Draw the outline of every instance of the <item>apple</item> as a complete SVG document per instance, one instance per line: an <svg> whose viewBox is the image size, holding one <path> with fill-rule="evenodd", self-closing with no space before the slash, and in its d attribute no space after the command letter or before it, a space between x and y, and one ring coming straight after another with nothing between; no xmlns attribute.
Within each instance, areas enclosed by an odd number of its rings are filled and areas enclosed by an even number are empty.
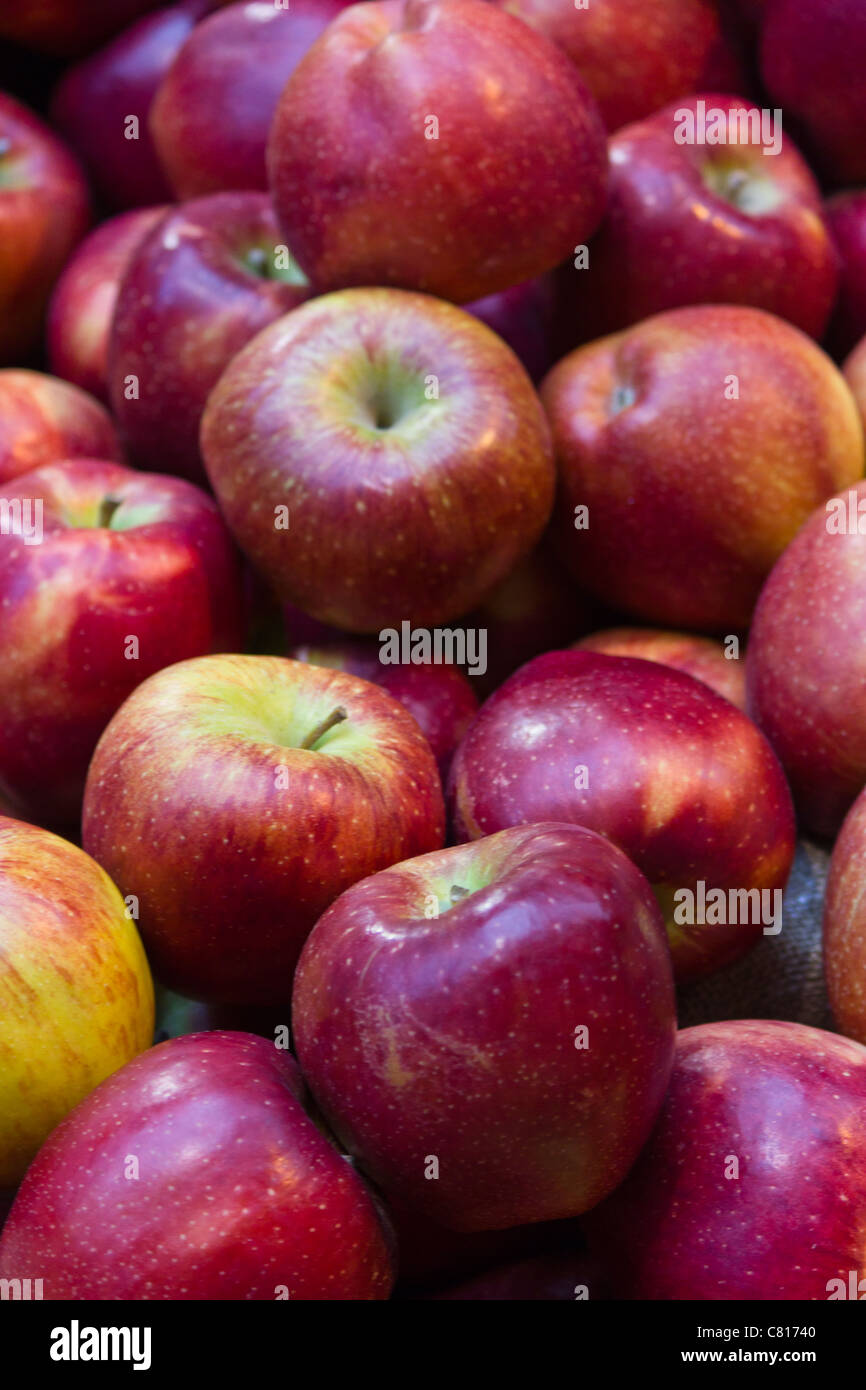
<svg viewBox="0 0 866 1390"><path fill-rule="evenodd" d="M850 351L866 334L866 189L838 194L826 203L826 216L842 265L840 291L831 326L831 342L840 356Z"/></svg>
<svg viewBox="0 0 866 1390"><path fill-rule="evenodd" d="M217 654L181 662L154 674L130 695L103 733L90 765L83 809L82 843L140 905L140 929L158 980L184 995L229 1004L280 1004L289 997L292 975L303 941L322 912L349 884L392 863L441 846L445 822L441 786L433 754L414 719L386 692L348 673L273 657Z"/></svg>
<svg viewBox="0 0 866 1390"><path fill-rule="evenodd" d="M478 701L471 682L455 665L442 664L408 665L382 663L377 645L371 642L345 642L323 645L301 645L289 651L291 659L349 672L379 686L405 707L415 719L433 751L444 782L453 754L478 709Z"/></svg>
<svg viewBox="0 0 866 1390"><path fill-rule="evenodd" d="M541 388L558 458L560 487L553 521L559 549L574 578L613 606L661 626L729 634L747 627L764 578L814 508L830 495L864 476L864 441L855 403L840 373L816 344L790 325L759 309L715 304L675 309L573 352L553 369Z"/></svg>
<svg viewBox="0 0 866 1390"><path fill-rule="evenodd" d="M612 656L622 656L654 661L684 672L701 681L742 710L746 709L745 667L738 654L738 645L729 649L737 655L728 656L728 647L714 639L692 634L633 627L620 627L593 632L573 645L575 650L588 650Z"/></svg>
<svg viewBox="0 0 866 1390"><path fill-rule="evenodd" d="M53 122L83 159L103 202L111 208L129 208L170 200L171 193L158 158L148 124L148 113L159 85L172 60L198 20L213 6L206 0L183 0L166 8L140 7L155 9L83 61L67 70L54 92L51 108Z"/></svg>
<svg viewBox="0 0 866 1390"><path fill-rule="evenodd" d="M584 1220L591 1244L609 1274L614 1298L637 1300L735 1301L824 1300L849 1296L852 1270L862 1278L862 1233L866 1216L866 1140L862 1120L866 1099L866 1048L822 1030L778 1021L748 1020L705 1025L680 1031L671 1086L652 1136L622 1188Z"/></svg>
<svg viewBox="0 0 866 1390"><path fill-rule="evenodd" d="M511 826L546 820L569 821L602 833L625 852L652 883L666 911L674 968L679 981L705 974L738 958L766 931L778 934L778 905L794 856L795 830L790 794L778 762L766 739L747 716L699 680L656 662L584 651L560 651L541 656L513 675L483 706L454 756L449 779L449 801L456 839L469 842Z"/></svg>
<svg viewBox="0 0 866 1390"><path fill-rule="evenodd" d="M866 429L866 335L854 349L844 363L843 374L856 403L865 431Z"/></svg>
<svg viewBox="0 0 866 1390"><path fill-rule="evenodd" d="M145 235L168 210L164 207L136 209L109 219L89 234L73 254L56 283L49 306L47 324L47 350L51 371L87 391L106 404L108 400L108 344L120 282L136 248Z"/></svg>
<svg viewBox="0 0 866 1390"><path fill-rule="evenodd" d="M469 1280L426 1297L433 1300L464 1301L580 1301L591 1299L604 1299L604 1276L600 1274L599 1263L588 1259L584 1254L563 1252L539 1255L523 1260L497 1266Z"/></svg>
<svg viewBox="0 0 866 1390"><path fill-rule="evenodd" d="M347 9L335 19L292 74L278 102L268 144L268 171L277 213L292 252L312 281L324 290L379 284L421 290L461 303L473 301L550 270L595 231L604 209L606 174L604 128L595 103L573 65L554 45L493 5L477 0L383 0Z"/></svg>
<svg viewBox="0 0 866 1390"><path fill-rule="evenodd" d="M306 1112L304 1083L293 1060L262 1038L228 1031L182 1037L154 1047L98 1088L53 1134L26 1176L0 1238L0 1278L42 1278L45 1300L380 1300L388 1297L393 1278L391 1243L375 1198Z"/></svg>
<svg viewBox="0 0 866 1390"><path fill-rule="evenodd" d="M555 294L553 277L544 274L463 306L465 310L494 330L516 354L534 382L538 382L555 361L553 334L555 317Z"/></svg>
<svg viewBox="0 0 866 1390"><path fill-rule="evenodd" d="M22 474L49 463L68 458L91 457L114 460L121 459L120 445L112 419L99 402L76 386L39 372L9 368L0 370L0 485L5 485Z"/></svg>
<svg viewBox="0 0 866 1390"><path fill-rule="evenodd" d="M579 826L546 823L522 827L398 864L351 887L320 917L301 955L293 995L293 1024L298 1062L331 1128L377 1184L432 1219L457 1230L478 1231L580 1215L618 1185L639 1153L661 1103L669 1076L675 1021L670 959L659 909L645 877L612 844Z"/></svg>
<svg viewBox="0 0 866 1390"><path fill-rule="evenodd" d="M231 540L212 499L184 480L134 471L111 462L79 459L47 465L17 478L3 490L11 514L20 500L22 523L33 522L36 504L41 505L40 536L30 543L21 531L0 535L0 708L0 780L24 816L68 830L77 829L88 763L103 728L131 691L153 672L186 658L239 648L243 635L240 571Z"/></svg>
<svg viewBox="0 0 866 1390"><path fill-rule="evenodd" d="M71 153L35 114L9 95L0 92L0 365L19 362L34 352L40 342L46 303L53 285L71 251L87 230L90 214L89 195L82 171Z"/></svg>
<svg viewBox="0 0 866 1390"><path fill-rule="evenodd" d="M595 98L608 130L615 131L628 122L641 120L672 99L707 89L735 90L742 79L739 61L724 35L718 14L710 0L664 0L648 7L643 0L593 0L579 5L573 0L497 0L502 7L551 40L569 56Z"/></svg>
<svg viewBox="0 0 866 1390"><path fill-rule="evenodd" d="M0 1190L16 1185L41 1144L62 1118L106 1077L151 1044L154 1018L153 988L144 952L132 919L116 887L100 867L79 848L42 829L4 816L0 820L0 1049Z"/></svg>
<svg viewBox="0 0 866 1390"><path fill-rule="evenodd" d="M224 515L246 554L281 597L320 621L354 632L380 633L407 620L428 627L465 614L532 549L546 522L553 502L554 472L547 424L532 385L517 358L492 331L462 310L427 296L390 289L348 290L316 298L263 331L231 362L208 400L200 437L206 469Z"/></svg>
<svg viewBox="0 0 866 1390"><path fill-rule="evenodd" d="M45 53L62 57L75 56L96 46L149 10L155 9L160 0L24 0L0 0L0 38L13 41Z"/></svg>
<svg viewBox="0 0 866 1390"><path fill-rule="evenodd" d="M823 943L825 974L831 1007L839 1031L866 1044L866 906L863 893L864 873L866 869L866 790L858 796L846 818L833 850L828 878L823 921Z"/></svg>
<svg viewBox="0 0 866 1390"><path fill-rule="evenodd" d="M141 466L179 474L197 482L205 481L198 445L199 422L209 392L238 350L265 326L303 301L310 289L285 250L267 194L254 191L213 195L183 204L169 211L134 250L118 292L108 359L110 397L120 430L135 461Z"/></svg>
<svg viewBox="0 0 866 1390"><path fill-rule="evenodd" d="M727 303L753 305L788 320L818 340L823 335L835 298L839 275L838 256L823 216L821 191L807 164L774 118L769 127L759 108L739 97L715 95L685 97L637 123L626 126L610 140L610 191L606 218L590 249L587 270L572 270L566 283L576 321L601 336L660 312L688 304ZM702 118L709 113L740 143L681 143L681 135L703 134Z"/></svg>
<svg viewBox="0 0 866 1390"><path fill-rule="evenodd" d="M823 0L820 5L805 4L800 0L772 0L766 11L761 33L761 73L772 99L785 110L785 117L802 127L819 168L836 182L853 183L866 181L866 86L863 81L863 69L866 62L866 9L861 0Z"/></svg>
<svg viewBox="0 0 866 1390"><path fill-rule="evenodd" d="M268 189L265 156L268 133L279 96L299 61L336 15L346 7L346 0L291 0L291 4L276 8L272 0L230 4L196 26L178 51L161 82L149 115L150 131L159 159L177 198L186 200L218 191Z"/></svg>
<svg viewBox="0 0 866 1390"><path fill-rule="evenodd" d="M786 771L802 823L815 834L832 838L866 780L866 482L820 506L776 564L761 594L750 637L746 666L749 710L775 748Z"/></svg>

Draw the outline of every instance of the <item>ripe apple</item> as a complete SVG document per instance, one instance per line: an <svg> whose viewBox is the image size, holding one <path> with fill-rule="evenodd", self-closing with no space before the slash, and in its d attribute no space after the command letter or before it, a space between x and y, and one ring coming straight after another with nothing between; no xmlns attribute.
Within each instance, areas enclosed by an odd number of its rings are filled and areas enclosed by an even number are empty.
<svg viewBox="0 0 866 1390"><path fill-rule="evenodd" d="M850 391L829 358L798 329L758 309L722 305L676 309L569 354L548 376L541 387L558 454L560 486L554 524L560 552L575 579L616 607L660 625L728 634L746 628L764 578L814 508L830 495L864 476L863 432Z"/></svg>
<svg viewBox="0 0 866 1390"><path fill-rule="evenodd" d="M157 673L134 690L103 733L90 766L83 810L82 843L128 893L140 899L140 928L158 980L185 995L232 1004L278 1004L286 1001L300 948L320 913L351 883L404 858L442 845L444 813L440 780L431 750L411 715L383 690L347 673L273 657L219 655L187 660Z"/></svg>
<svg viewBox="0 0 866 1390"><path fill-rule="evenodd" d="M751 720L698 679L655 662L583 651L561 651L541 656L517 672L483 706L453 758L449 782L449 802L457 840L474 840L511 826L552 819L584 825L610 838L646 874L666 910L673 961L678 980L709 973L742 955L766 930L779 931L775 909L793 862L795 830L790 794L774 752Z"/></svg>
<svg viewBox="0 0 866 1390"><path fill-rule="evenodd" d="M53 122L83 159L102 201L110 208L131 208L170 200L171 192L155 150L147 117L160 82L187 36L212 5L206 0L183 0L139 19L104 47L67 71L54 92L51 108Z"/></svg>
<svg viewBox="0 0 866 1390"><path fill-rule="evenodd" d="M441 664L411 665L386 664L381 661L377 645L371 642L344 641L340 643L297 646L288 653L292 659L349 672L381 687L404 706L415 719L431 747L444 782L454 752L478 709L478 701L471 681L454 665Z"/></svg>
<svg viewBox="0 0 866 1390"><path fill-rule="evenodd" d="M516 357L492 331L459 308L422 295L377 288L345 291L317 298L273 324L234 358L209 399L202 423L201 445L208 474L224 514L247 556L281 596L316 619L353 632L378 632L406 621L431 626L467 613L532 548L546 523L553 502L554 470L546 421L530 381Z"/></svg>
<svg viewBox="0 0 866 1390"><path fill-rule="evenodd" d="M761 34L761 68L763 79L774 101L784 108L786 117L803 129L819 168L837 183L854 183L866 181L866 85L862 79L866 56L866 9L861 0L823 0L820 5L804 4L802 0L773 0L766 11Z"/></svg>
<svg viewBox="0 0 866 1390"><path fill-rule="evenodd" d="M831 325L831 342L840 356L850 351L866 334L866 189L838 194L826 203L826 215L830 230L841 259L841 280L839 296Z"/></svg>
<svg viewBox="0 0 866 1390"><path fill-rule="evenodd" d="M497 0L502 7L557 44L573 62L595 98L608 130L615 131L627 123L643 119L672 99L703 90L737 90L742 78L739 61L723 34L719 16L710 0L664 0L647 7L645 0L593 0L580 6L573 0Z"/></svg>
<svg viewBox="0 0 866 1390"><path fill-rule="evenodd" d="M11 369L0 370L0 485L5 485L20 475L46 464L69 458L92 457L114 460L121 459L120 445L112 419L100 403L76 386L43 373Z"/></svg>
<svg viewBox="0 0 866 1390"><path fill-rule="evenodd" d="M46 1300L371 1300L387 1298L393 1278L390 1240L375 1198L306 1112L304 1083L293 1060L263 1039L235 1031L186 1036L154 1047L103 1084L55 1131L26 1176L0 1238L0 1278L41 1278Z"/></svg>
<svg viewBox="0 0 866 1390"><path fill-rule="evenodd" d="M39 345L46 302L53 285L71 251L87 230L90 215L89 196L84 176L73 156L55 135L33 112L10 96L0 92L0 366L26 359Z"/></svg>
<svg viewBox="0 0 866 1390"><path fill-rule="evenodd" d="M279 96L296 65L334 17L346 7L347 0L291 0L291 6L275 7L273 0L228 4L195 27L178 51L161 82L149 115L150 131L163 168L176 197L186 200L218 191L268 189L265 155L268 134Z"/></svg>
<svg viewBox="0 0 866 1390"><path fill-rule="evenodd" d="M607 212L598 237L591 243L588 270L571 270L566 281L575 319L596 335L612 332L660 312L689 304L726 303L751 305L772 312L820 340L836 296L839 274L838 256L823 216L821 193L813 174L786 134L764 127L766 145L752 142L761 132L761 110L746 100L731 96L684 97L638 123L623 128L610 141L610 192ZM743 142L722 144L680 143L687 112L699 129L701 112L721 112ZM780 143L771 154L773 137Z"/></svg>
<svg viewBox="0 0 866 1390"><path fill-rule="evenodd" d="M866 1100L866 1048L833 1034L793 1023L748 1020L704 1025L680 1031L672 1081L653 1135L623 1186L584 1221L593 1248L607 1270L615 1298L637 1300L824 1300L846 1296L852 1270L862 1277L863 1230L866 1219L866 1134L862 1121Z"/></svg>
<svg viewBox="0 0 866 1390"><path fill-rule="evenodd" d="M775 566L763 590L755 615L747 655L747 686L750 711L773 745L786 771L802 823L817 835L833 837L866 780L866 482L819 507Z"/></svg>
<svg viewBox="0 0 866 1390"><path fill-rule="evenodd" d="M14 1186L51 1130L92 1088L150 1044L154 1020L153 988L144 952L132 919L116 887L98 865L79 848L42 829L2 816L0 822L0 1049L0 1189Z"/></svg>
<svg viewBox="0 0 866 1390"><path fill-rule="evenodd" d="M843 369L844 377L853 396L859 412L864 429L866 431L866 335L861 341L846 360Z"/></svg>
<svg viewBox="0 0 866 1390"><path fill-rule="evenodd" d="M240 570L231 540L213 500L184 480L134 471L110 462L81 459L50 464L19 477L3 489L10 508L20 498L23 517L41 502L41 541L31 544L18 533L0 535L0 694L0 780L23 815L58 828L77 830L88 763L99 737L112 715L135 687L161 667L212 651L234 651L242 642Z"/></svg>
<svg viewBox="0 0 866 1390"><path fill-rule="evenodd" d="M324 290L353 286L386 285L422 290L462 304L495 293L553 268L594 232L604 210L606 171L604 128L596 106L574 66L555 46L494 6L477 0L380 0L339 14L294 72L280 97L268 143L268 172L277 212L293 254L314 283Z"/></svg>
<svg viewBox="0 0 866 1390"><path fill-rule="evenodd" d="M268 197L262 192L215 194L171 209L134 250L120 285L109 349L109 388L113 408L128 448L139 465L204 481L198 443L199 422L209 392L238 350L262 328L304 300L310 289L284 249Z"/></svg>
<svg viewBox="0 0 866 1390"><path fill-rule="evenodd" d="M553 337L555 314L554 280L550 275L542 275L463 306L465 310L494 330L516 354L535 383L553 366L555 358Z"/></svg>
<svg viewBox="0 0 866 1390"><path fill-rule="evenodd" d="M686 633L640 628L620 627L593 632L573 645L575 650L588 650L612 656L622 656L654 661L684 672L703 682L743 711L746 707L745 665L738 657L728 657L725 644L713 639Z"/></svg>
<svg viewBox="0 0 866 1390"><path fill-rule="evenodd" d="M316 925L301 956L293 995L293 1022L298 1062L331 1127L378 1184L433 1219L456 1230L475 1231L579 1215L619 1184L647 1137L668 1082L675 1024L671 967L661 915L647 881L613 845L581 827L548 823L511 829L488 839L411 859L358 883L337 899Z"/></svg>
<svg viewBox="0 0 866 1390"><path fill-rule="evenodd" d="M0 37L52 55L70 57L90 50L149 10L155 9L160 0L35 0L0 0Z"/></svg>
<svg viewBox="0 0 866 1390"><path fill-rule="evenodd" d="M52 372L87 391L104 403L108 403L108 344L120 282L134 251L145 235L168 209L164 207L135 209L107 220L90 233L75 251L58 279L50 301L47 322L47 352Z"/></svg>
<svg viewBox="0 0 866 1390"><path fill-rule="evenodd" d="M862 887L866 879L866 790L858 796L847 816L833 850L828 878L823 923L823 941L825 974L832 1012L839 1031L866 1044L866 904Z"/></svg>

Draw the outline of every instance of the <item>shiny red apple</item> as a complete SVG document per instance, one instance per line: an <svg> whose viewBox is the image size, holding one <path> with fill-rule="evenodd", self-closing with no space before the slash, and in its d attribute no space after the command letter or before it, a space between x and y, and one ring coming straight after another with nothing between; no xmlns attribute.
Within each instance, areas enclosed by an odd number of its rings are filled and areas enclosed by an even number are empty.
<svg viewBox="0 0 866 1390"><path fill-rule="evenodd" d="M114 460L121 459L120 443L111 417L98 401L78 387L43 373L9 368L0 371L0 484L5 484L31 470L63 459L87 457Z"/></svg>
<svg viewBox="0 0 866 1390"><path fill-rule="evenodd" d="M831 339L834 349L841 355L848 352L866 336L866 190L856 190L838 194L826 203L826 217L841 260L841 281L838 299L831 326Z"/></svg>
<svg viewBox="0 0 866 1390"><path fill-rule="evenodd" d="M703 682L742 710L746 709L745 665L739 654L739 641L734 645L726 645L717 640L692 634L633 627L604 629L590 634L573 645L576 650L587 650L613 656L623 656L655 661L686 673Z"/></svg>

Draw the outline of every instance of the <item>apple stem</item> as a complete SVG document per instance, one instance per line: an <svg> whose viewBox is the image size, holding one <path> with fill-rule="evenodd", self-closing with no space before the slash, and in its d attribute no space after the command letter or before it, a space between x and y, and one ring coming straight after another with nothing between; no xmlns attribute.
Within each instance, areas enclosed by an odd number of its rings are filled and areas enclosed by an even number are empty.
<svg viewBox="0 0 866 1390"><path fill-rule="evenodd" d="M314 728L300 745L300 748L307 750L313 749L315 745L329 730L345 720L348 716L345 708L341 706L336 708Z"/></svg>
<svg viewBox="0 0 866 1390"><path fill-rule="evenodd" d="M109 495L102 499L97 520L97 525L100 529L109 527L113 516L122 504L122 500L116 497Z"/></svg>
<svg viewBox="0 0 866 1390"><path fill-rule="evenodd" d="M452 905L469 895L469 889L456 884L451 887L450 894L450 900Z"/></svg>

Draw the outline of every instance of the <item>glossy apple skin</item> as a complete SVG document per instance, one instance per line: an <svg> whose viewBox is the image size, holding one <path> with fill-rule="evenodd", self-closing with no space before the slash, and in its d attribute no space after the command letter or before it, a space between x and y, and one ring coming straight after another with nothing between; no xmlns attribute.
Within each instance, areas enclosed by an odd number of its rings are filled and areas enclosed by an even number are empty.
<svg viewBox="0 0 866 1390"><path fill-rule="evenodd" d="M384 691L350 674L273 657L220 655L185 661L158 673L136 689L113 718L98 745L89 769L82 823L83 844L127 892L140 897L140 929L159 981L185 995L228 1004L281 1004L289 997L292 973L305 938L324 909L350 884L392 863L441 846L445 827L441 785L433 754L413 718ZM305 737L339 706L348 716L308 751L300 746Z"/></svg>
<svg viewBox="0 0 866 1390"><path fill-rule="evenodd" d="M760 53L762 78L774 102L785 109L785 118L803 128L817 167L835 182L852 184L866 181L866 90L862 77L866 58L866 10L860 0L823 0L820 6L803 5L800 0L774 0L767 9L762 28Z"/></svg>
<svg viewBox="0 0 866 1390"><path fill-rule="evenodd" d="M863 885L866 880L866 790L860 794L847 815L833 849L826 891L823 922L823 947L824 969L830 1004L838 1030L861 1043L866 1043L866 906L864 902Z"/></svg>
<svg viewBox="0 0 866 1390"><path fill-rule="evenodd" d="M553 45L492 5L474 0L384 0L347 10L337 18L292 75L278 103L268 145L268 173L278 215L293 253L310 278L324 290L363 285L386 285L422 290L462 304L495 293L553 268L593 233L603 212L606 180L604 128L593 100L573 65ZM438 118L438 139L425 136L427 115Z"/></svg>
<svg viewBox="0 0 866 1390"><path fill-rule="evenodd" d="M727 658L723 644L713 639L691 634L651 629L621 627L594 632L574 644L574 650L587 650L612 656L623 656L658 662L698 679L742 710L746 710L745 665L741 659Z"/></svg>
<svg viewBox="0 0 866 1390"><path fill-rule="evenodd" d="M283 1286L291 1301L387 1299L393 1277L389 1240L371 1193L306 1112L304 1083L293 1060L263 1039L235 1031L190 1035L158 1045L126 1067L79 1106L42 1149L20 1189L0 1240L1 1277L42 1277L45 1300L274 1300ZM127 1179L130 1154L140 1163L137 1180Z"/></svg>
<svg viewBox="0 0 866 1390"><path fill-rule="evenodd" d="M643 0L595 0L579 10L573 0L498 0L499 5L551 40L569 56L595 98L608 130L615 131L629 122L641 120L674 98L709 89L735 91L742 79L738 59L724 37L716 10L710 0L663 0L648 7Z"/></svg>
<svg viewBox="0 0 866 1390"><path fill-rule="evenodd" d="M53 95L51 110L53 124L65 135L85 163L102 202L109 208L130 208L170 201L172 194L156 152L148 123L148 114L158 88L173 59L198 20L212 7L207 0L187 0L144 16L95 53L66 72ZM126 138L127 118L132 115L138 118L138 136L135 140Z"/></svg>
<svg viewBox="0 0 866 1390"><path fill-rule="evenodd" d="M465 310L494 330L516 354L534 382L539 381L554 363L553 329L554 325L555 294L553 277L545 275L520 283L500 292L464 305Z"/></svg>
<svg viewBox="0 0 866 1390"><path fill-rule="evenodd" d="M20 475L47 464L70 458L93 457L109 460L120 460L122 456L120 443L111 417L99 402L76 386L43 373L9 368L0 371L0 484L6 484Z"/></svg>
<svg viewBox="0 0 866 1390"><path fill-rule="evenodd" d="M3 1056L0 1089L0 1190L16 1185L41 1144L62 1118L106 1077L151 1044L154 1019L153 986L140 939L119 892L102 869L79 848L35 826L0 815L0 1050Z"/></svg>
<svg viewBox="0 0 866 1390"><path fill-rule="evenodd" d="M149 116L150 130L160 162L177 199L190 199L219 191L268 189L265 155L268 134L279 96L296 65L334 17L346 7L346 0L293 0L289 8L277 9L272 3L253 2L228 5L198 24L180 48L161 82Z"/></svg>
<svg viewBox="0 0 866 1390"><path fill-rule="evenodd" d="M639 1152L661 1103L669 1073L675 1023L670 959L660 913L647 881L613 845L577 826L546 824L514 828L480 843L452 848L395 866L349 889L318 921L301 956L293 996L293 1023L298 1063L334 1131L377 1183L433 1219L456 1230L475 1231L579 1215L617 1185ZM590 1046L578 1049L574 1030L583 1023L590 1029ZM424 1178L431 1155L440 1161L437 1180ZM468 889L468 895L449 907L452 884ZM429 915L437 902L445 919Z"/></svg>
<svg viewBox="0 0 866 1390"><path fill-rule="evenodd" d="M830 534L826 507L819 507L774 568L762 592L751 631L747 659L748 709L774 746L786 771L802 823L817 835L832 837L866 780L866 519L863 534ZM866 511L866 483L861 483L853 492Z"/></svg>
<svg viewBox="0 0 866 1390"><path fill-rule="evenodd" d="M647 1146L621 1189L584 1220L591 1244L610 1275L613 1298L636 1300L827 1300L830 1279L848 1280L851 1269L862 1273L862 1233L866 1210L866 1143L862 1120L866 1097L866 1048L833 1034L794 1023L746 1020L697 1026L679 1032L673 1075L663 1110ZM739 1178L725 1177L734 1157L739 1161Z"/></svg>
<svg viewBox="0 0 866 1390"><path fill-rule="evenodd" d="M558 459L560 487L553 523L560 553L576 581L614 606L657 625L726 634L747 628L763 580L812 510L831 494L862 479L864 464L863 432L851 394L836 367L812 341L788 324L758 309L733 306L694 306L670 311L571 353L547 376L540 392L551 424ZM589 507L589 529L575 530L575 506Z"/></svg>
<svg viewBox="0 0 866 1390"><path fill-rule="evenodd" d="M381 687L404 706L417 722L432 750L444 783L454 752L478 709L478 700L471 680L455 666L430 664L422 666L380 663L378 646L371 642L344 642L325 645L297 646L288 653L291 659L349 672Z"/></svg>
<svg viewBox="0 0 866 1390"><path fill-rule="evenodd" d="M104 403L108 404L108 344L120 282L134 251L144 236L167 211L166 207L137 209L121 214L102 223L88 235L73 254L57 281L50 301L47 323L47 351L51 373L80 387Z"/></svg>
<svg viewBox="0 0 866 1390"><path fill-rule="evenodd" d="M428 296L378 288L340 292L315 299L263 332L233 360L209 398L202 423L201 444L208 475L226 519L248 557L281 596L315 618L348 631L374 633L407 621L430 627L464 614L532 549L548 518L553 500L554 472L547 424L532 385L519 361L497 336L462 310ZM275 529L275 507L290 506L289 529Z"/></svg>
<svg viewBox="0 0 866 1390"><path fill-rule="evenodd" d="M831 326L831 342L839 355L849 352L866 334L866 189L837 194L826 203L826 217L842 263L840 291Z"/></svg>
<svg viewBox="0 0 866 1390"><path fill-rule="evenodd" d="M619 131L610 141L610 188L607 212L598 236L593 240L588 271L571 271L568 285L576 322L585 319L594 334L613 332L653 315L685 304L748 304L778 315L818 340L822 337L833 305L839 278L838 256L823 216L821 192L810 168L785 133L779 154L765 155L761 146L676 144L677 111L696 111L698 100L724 112L755 111L752 103L736 97L705 93L702 97L688 96Z"/></svg>
<svg viewBox="0 0 866 1390"><path fill-rule="evenodd" d="M240 566L233 544L212 499L184 480L139 472L108 462L81 459L55 463L21 476L3 490L5 498L42 499L44 536L40 544L28 545L17 535L0 536L0 646L5 654L0 675L0 780L26 818L76 833L88 764L102 730L132 690L157 670L187 658L241 647L243 636ZM104 503L117 504L108 524L99 515ZM129 637L138 638L139 656L128 659Z"/></svg>
<svg viewBox="0 0 866 1390"><path fill-rule="evenodd" d="M672 893L704 881L707 888L782 889L795 855L795 827L790 795L777 759L763 735L743 713L695 678L654 662L579 650L543 655L517 672L485 703L453 758L449 782L449 803L457 840L474 840L510 826L552 819L588 826L616 843L649 878L666 907L674 908ZM741 956L762 933L761 923L680 925L669 919L667 927L678 980L706 974ZM588 788L576 787L575 768L588 769Z"/></svg>
<svg viewBox="0 0 866 1390"><path fill-rule="evenodd" d="M23 3L19 0L0 0L0 36L48 54L64 57L74 56L92 49L146 12L157 7L159 0L41 0L37 3Z"/></svg>
<svg viewBox="0 0 866 1390"><path fill-rule="evenodd" d="M269 278L244 260L252 252L273 268L276 248L283 243L266 193L221 193L180 205L166 215L135 249L119 288L109 350L109 393L119 427L133 457L140 466L178 474L199 483L205 481L198 445L199 423L208 394L231 359L258 331L303 301L310 289L290 270L288 279ZM139 399L128 399L127 377L139 378Z"/></svg>
<svg viewBox="0 0 866 1390"><path fill-rule="evenodd" d="M89 194L82 170L64 144L33 112L10 96L0 92L0 366L26 360L39 345L47 300L53 285L74 246L85 234L90 218Z"/></svg>

